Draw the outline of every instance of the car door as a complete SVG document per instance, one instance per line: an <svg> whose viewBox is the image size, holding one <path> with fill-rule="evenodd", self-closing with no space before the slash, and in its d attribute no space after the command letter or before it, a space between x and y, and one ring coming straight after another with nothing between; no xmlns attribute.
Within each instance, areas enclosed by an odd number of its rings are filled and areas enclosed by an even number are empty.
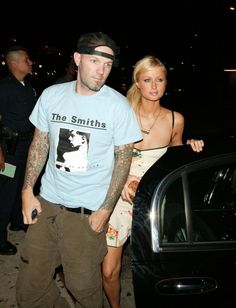
<svg viewBox="0 0 236 308"><path fill-rule="evenodd" d="M148 240L144 245L146 252L142 251L142 255L134 259L134 287L137 307L144 307L143 298L148 298L148 307L173 307L170 305L185 305L198 306L208 299L217 299L217 305L227 305L224 307L231 307L232 299L236 300L236 265L236 155L228 154L198 161L181 167L167 175L157 186L152 196L150 208L150 241L151 249L147 252ZM140 264L137 271L136 264Z"/></svg>

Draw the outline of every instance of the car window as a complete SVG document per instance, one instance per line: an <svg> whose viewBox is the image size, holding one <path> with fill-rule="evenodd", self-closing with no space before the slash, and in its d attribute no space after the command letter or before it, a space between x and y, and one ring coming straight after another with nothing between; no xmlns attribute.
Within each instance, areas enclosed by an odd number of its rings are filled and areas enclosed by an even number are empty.
<svg viewBox="0 0 236 308"><path fill-rule="evenodd" d="M161 239L162 243L195 242L236 241L236 166L233 164L225 166L216 166L209 168L204 168L190 172L185 174L183 179L183 175L170 183L166 190L163 198L160 203L160 225Z"/></svg>
<svg viewBox="0 0 236 308"><path fill-rule="evenodd" d="M179 178L170 184L162 201L161 200L160 211L161 209L160 218L161 216L160 223L161 237L163 241L167 243L170 242L177 242L181 241L182 242L187 240L186 233L186 227L185 210L183 190L182 184L182 180L183 179ZM178 232L175 231L178 230Z"/></svg>
<svg viewBox="0 0 236 308"><path fill-rule="evenodd" d="M228 166L226 167L215 167L200 171L196 173L189 174L189 182L190 204L192 211L192 216L193 232L197 232L200 238L194 237L194 241L229 241L236 240L236 206L235 175L235 166ZM196 191L194 185L199 185L199 190ZM201 186L201 181L205 181L205 185ZM196 182L197 177L197 184Z"/></svg>

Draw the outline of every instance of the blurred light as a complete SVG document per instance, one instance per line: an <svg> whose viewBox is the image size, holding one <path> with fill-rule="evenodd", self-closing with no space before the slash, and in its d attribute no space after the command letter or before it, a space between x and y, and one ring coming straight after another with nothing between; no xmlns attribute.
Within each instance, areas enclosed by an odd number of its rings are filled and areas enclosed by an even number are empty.
<svg viewBox="0 0 236 308"><path fill-rule="evenodd" d="M150 220L153 220L155 216L154 212L152 211L150 211L149 216Z"/></svg>

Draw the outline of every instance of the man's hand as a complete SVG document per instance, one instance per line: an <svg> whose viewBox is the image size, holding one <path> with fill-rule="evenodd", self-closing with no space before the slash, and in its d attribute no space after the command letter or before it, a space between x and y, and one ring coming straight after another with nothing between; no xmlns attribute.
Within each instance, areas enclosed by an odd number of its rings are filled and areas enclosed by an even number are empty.
<svg viewBox="0 0 236 308"><path fill-rule="evenodd" d="M89 222L90 226L94 231L98 232L102 232L104 229L104 228L108 222L109 219L112 212L112 211L104 209L98 209L98 210L92 213L89 217Z"/></svg>
<svg viewBox="0 0 236 308"><path fill-rule="evenodd" d="M36 223L38 219L38 215L42 212L41 206L39 201L34 195L31 189L29 188L22 190L22 211L24 220L24 224L34 224ZM39 214L34 218L32 218L32 211L36 209L38 213Z"/></svg>

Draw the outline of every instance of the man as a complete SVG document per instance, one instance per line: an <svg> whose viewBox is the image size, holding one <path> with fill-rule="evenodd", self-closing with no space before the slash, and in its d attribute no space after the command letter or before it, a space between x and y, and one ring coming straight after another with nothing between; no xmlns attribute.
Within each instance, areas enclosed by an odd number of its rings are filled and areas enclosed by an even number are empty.
<svg viewBox="0 0 236 308"><path fill-rule="evenodd" d="M55 83L57 84L70 81L75 80L76 76L76 66L74 62L74 61L71 60L67 65L65 69L65 71L66 71L64 75L58 78L57 79Z"/></svg>
<svg viewBox="0 0 236 308"><path fill-rule="evenodd" d="M29 152L24 184L22 193L24 222L30 225L27 232L21 256L21 263L16 285L17 301L20 308L49 307L69 307L60 294L53 279L55 268L62 264L64 271L66 285L76 301L75 307L101 308L103 299L101 272L101 263L107 251L106 239L107 223L124 185L129 171L134 143L142 138L136 117L126 98L115 90L105 85L113 65L116 64L119 49L113 40L102 32L82 34L77 43L77 50L74 54L74 60L77 66L77 80L52 86L44 90L31 114L30 119L36 128L33 140ZM83 153L83 164L75 164L72 169L58 167L58 154L68 152L72 145L68 141L71 131L86 136L89 145ZM33 193L33 187L47 159L46 168L41 180L40 194L37 199ZM38 216L32 219L31 213L36 208ZM73 156L73 162L67 161L68 166L75 161ZM77 151L79 161L81 153Z"/></svg>
<svg viewBox="0 0 236 308"><path fill-rule="evenodd" d="M23 230L27 229L23 222L23 218L21 210L21 191L23 183L28 149L32 140L33 132L33 127L28 118L34 107L36 102L36 92L25 78L28 75L32 73L32 62L29 57L27 50L21 46L14 46L7 51L6 56L6 61L9 71L9 75L0 81L0 110L1 120L0 133L1 137L0 144L0 171L6 171L9 166L15 170L13 177L0 174L0 254L5 255L12 255L16 254L17 250L15 246L7 240L7 227L10 222L10 229L14 231Z"/></svg>

